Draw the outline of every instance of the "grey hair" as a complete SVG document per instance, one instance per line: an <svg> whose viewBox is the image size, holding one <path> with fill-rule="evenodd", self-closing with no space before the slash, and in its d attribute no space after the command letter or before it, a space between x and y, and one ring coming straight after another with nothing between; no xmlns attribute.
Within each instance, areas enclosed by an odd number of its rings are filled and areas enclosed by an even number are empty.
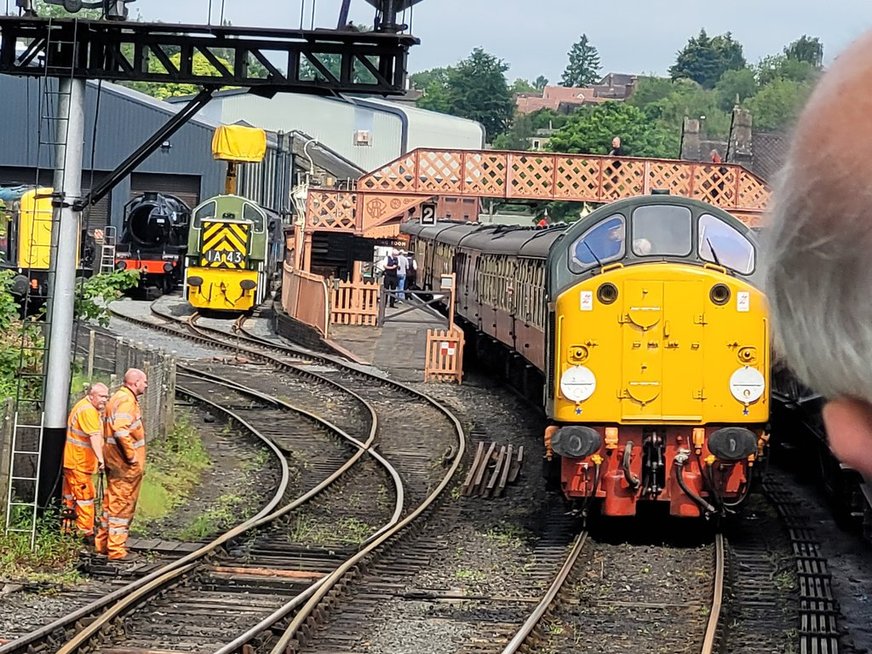
<svg viewBox="0 0 872 654"><path fill-rule="evenodd" d="M872 402L872 221L868 215L872 203L872 190L848 170L845 161L835 160L823 148L810 157L794 150L776 182L772 208L762 236L764 284L774 323L774 343L777 355L806 385L828 397L853 397Z"/></svg>

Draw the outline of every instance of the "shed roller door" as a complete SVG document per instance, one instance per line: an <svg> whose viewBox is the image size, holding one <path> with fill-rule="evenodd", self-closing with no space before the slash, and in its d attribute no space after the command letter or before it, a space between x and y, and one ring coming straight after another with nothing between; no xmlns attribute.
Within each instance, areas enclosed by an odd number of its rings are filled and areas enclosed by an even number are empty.
<svg viewBox="0 0 872 654"><path fill-rule="evenodd" d="M199 203L200 177L191 175L176 175L145 173L133 173L131 177L131 199L145 192L159 192L174 195L183 201L192 209Z"/></svg>

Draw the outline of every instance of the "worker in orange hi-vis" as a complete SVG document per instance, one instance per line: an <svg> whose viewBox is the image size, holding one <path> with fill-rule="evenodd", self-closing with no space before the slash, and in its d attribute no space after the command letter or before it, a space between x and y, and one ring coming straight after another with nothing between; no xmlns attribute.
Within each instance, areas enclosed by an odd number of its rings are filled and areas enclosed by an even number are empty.
<svg viewBox="0 0 872 654"><path fill-rule="evenodd" d="M136 554L127 550L126 544L138 497L145 467L146 450L144 429L141 410L138 399L147 390L148 382L144 372L137 369L130 369L125 373L123 385L111 398L106 407L104 432L106 437L105 456L107 476L107 484L103 504L103 515L96 539L96 551L101 554L108 554L109 560L126 561L137 559Z"/></svg>
<svg viewBox="0 0 872 654"><path fill-rule="evenodd" d="M65 532L72 533L75 528L87 543L93 544L95 524L95 489L92 476L98 472L102 473L104 466L103 443L103 411L109 397L109 391L106 385L96 382L91 387L87 395L76 403L68 417L66 441L64 450L63 471L63 501L65 509L63 528Z"/></svg>

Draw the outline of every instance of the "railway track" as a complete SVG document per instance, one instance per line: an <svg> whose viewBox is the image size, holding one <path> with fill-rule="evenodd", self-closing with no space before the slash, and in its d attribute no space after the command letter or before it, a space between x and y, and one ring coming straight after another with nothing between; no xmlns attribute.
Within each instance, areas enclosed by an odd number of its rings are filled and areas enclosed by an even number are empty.
<svg viewBox="0 0 872 654"><path fill-rule="evenodd" d="M287 391L304 390L302 402L322 413L334 410L342 427L317 418L314 412L241 384L271 377L236 360L230 372L218 365L179 368L182 387L200 402L210 402L203 395L209 394L214 412L226 412L238 424L258 432L249 421L259 420L259 435L296 458L313 446L312 429L288 421L288 415L303 415L321 431L341 434L355 452L322 483L275 511L280 498L289 491L288 462L283 458L282 485L266 509L203 548L62 619L0 648L0 654L29 651L42 646L64 654L99 647L93 639L112 642L99 652L146 652L159 644L169 651L202 652L267 651L274 641L275 651L286 651L323 616L323 607L377 550L424 513L438 498L458 470L466 444L461 426L447 410L413 390L359 370L345 371L342 362L284 352L279 360L265 346L242 348L216 333L204 337L202 333L194 337L281 370L292 384L279 384ZM377 457L398 491L389 520L377 527L358 545L324 547L322 551L290 542L286 517L342 476L366 453ZM432 439L416 447L408 438L402 418L419 412L411 404L415 401L431 414L424 418L447 447L434 455ZM316 448L318 457L305 466L305 477L317 477L338 463L337 455L326 456L323 449ZM372 447L378 440L379 450L392 459L406 480ZM360 438L342 430L355 425ZM148 599L147 610L130 611ZM313 480L305 478L295 482L303 488ZM372 522L373 510L368 506L367 519ZM420 422L412 433L422 434ZM219 403L234 407L229 413ZM379 494L372 486L364 492Z"/></svg>

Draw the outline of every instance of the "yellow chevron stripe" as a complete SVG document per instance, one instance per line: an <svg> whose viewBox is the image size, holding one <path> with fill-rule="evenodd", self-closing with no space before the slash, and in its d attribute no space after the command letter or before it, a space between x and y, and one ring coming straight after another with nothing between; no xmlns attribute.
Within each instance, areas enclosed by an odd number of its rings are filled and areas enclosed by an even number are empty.
<svg viewBox="0 0 872 654"><path fill-rule="evenodd" d="M242 224L204 221L201 245L201 254L200 265L203 267L233 269L244 269L248 252L248 241L250 225Z"/></svg>

